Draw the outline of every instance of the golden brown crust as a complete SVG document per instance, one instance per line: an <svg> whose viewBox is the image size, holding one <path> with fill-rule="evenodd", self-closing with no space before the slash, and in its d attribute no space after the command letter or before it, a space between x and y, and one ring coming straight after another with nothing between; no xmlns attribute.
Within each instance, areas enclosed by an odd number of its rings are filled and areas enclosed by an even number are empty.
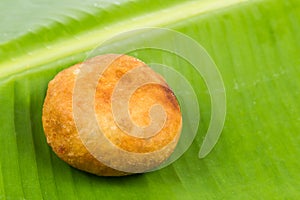
<svg viewBox="0 0 300 200"><path fill-rule="evenodd" d="M181 114L179 106L175 96L165 82L163 85L151 84L145 85L137 89L133 94L129 102L129 112L132 120L137 124L141 126L146 126L150 124L149 112L149 108L155 103L162 105L167 115L167 119L163 127L158 134L148 139L142 138L138 138L128 135L119 128L114 121L111 109L111 97L115 86L122 76L132 69L144 65L142 62L132 57L123 55L114 61L104 73L99 80L97 89L95 95L95 110L98 122L106 137L115 145L127 151L140 153L151 152L161 149L179 136L181 128ZM47 93L44 104L42 120L47 141L54 151L60 158L74 167L94 174L106 176L119 176L129 174L108 167L93 157L83 144L78 134L73 117L72 102L73 91L76 77L81 65L80 63L60 72L49 84ZM160 75L156 75L161 79Z"/></svg>

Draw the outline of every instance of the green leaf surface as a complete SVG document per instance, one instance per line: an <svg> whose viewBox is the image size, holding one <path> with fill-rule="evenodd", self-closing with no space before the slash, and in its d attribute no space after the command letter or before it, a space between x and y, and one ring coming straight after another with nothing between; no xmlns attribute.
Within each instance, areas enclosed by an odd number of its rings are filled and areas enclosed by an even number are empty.
<svg viewBox="0 0 300 200"><path fill-rule="evenodd" d="M200 1L144 1L140 0L106 1L89 0L85 1L70 1L6 0L0 2L0 151L0 199L240 199L296 199L300 197L300 78L300 2L296 0L270 0L248 1L228 0ZM170 166L154 172L126 177L112 178L99 177L74 169L59 159L47 145L41 122L42 107L48 83L59 71L83 60L88 52L110 37L121 32L144 27L164 27L178 31L194 39L206 49L217 65L225 84L227 100L227 113L225 125L219 141L211 153L203 159L198 159L198 153L209 124L211 112L210 98L203 79L191 69L186 61L156 50L145 50L131 53L147 63L157 62L174 67L192 84L198 98L201 115L197 137L184 155Z"/></svg>

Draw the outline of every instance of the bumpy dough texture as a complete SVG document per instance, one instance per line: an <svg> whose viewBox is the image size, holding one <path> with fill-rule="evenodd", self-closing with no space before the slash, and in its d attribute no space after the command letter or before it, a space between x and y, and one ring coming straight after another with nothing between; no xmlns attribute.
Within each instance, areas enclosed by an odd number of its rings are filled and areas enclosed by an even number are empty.
<svg viewBox="0 0 300 200"><path fill-rule="evenodd" d="M97 89L95 95L95 110L98 122L104 132L105 136L115 145L127 151L141 153L153 152L163 147L172 141L178 140L180 134L182 122L180 108L176 99L172 91L164 81L164 85L159 85L151 84L140 87L132 96L129 103L129 112L133 121L137 124L142 126L146 126L150 124L149 111L150 106L157 103L163 106L167 115L167 119L163 129L156 135L149 139L136 138L127 134L120 129L114 121L111 109L110 99L116 83L125 73L134 68L146 64L130 56L123 55L114 61L104 72L99 80ZM44 104L42 121L48 144L52 147L53 151L63 160L74 167L97 175L106 176L117 176L128 175L128 173L122 172L111 168L98 161L86 148L83 144L80 138L75 125L72 108L72 97L76 77L82 64L77 64L62 71L49 83L47 93ZM169 148L175 149L174 145ZM166 158L171 155L165 155ZM157 74L160 79L162 78Z"/></svg>

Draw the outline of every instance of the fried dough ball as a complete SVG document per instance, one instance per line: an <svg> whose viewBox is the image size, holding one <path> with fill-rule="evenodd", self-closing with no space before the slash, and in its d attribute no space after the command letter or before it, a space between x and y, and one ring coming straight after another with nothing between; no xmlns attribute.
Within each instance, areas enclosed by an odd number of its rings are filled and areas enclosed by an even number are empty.
<svg viewBox="0 0 300 200"><path fill-rule="evenodd" d="M44 130L48 143L59 158L76 168L94 174L101 176L121 176L136 173L129 171L121 171L124 160L121 162L116 155L108 150L99 148L104 152L102 156L113 159L111 160L121 167L117 169L95 156L99 154L86 146L79 134L79 130L74 118L74 106L82 106L79 104L74 104L73 100L74 93L75 81L83 66L87 66L92 65L100 67L106 58L114 58L98 79L96 90L94 94L95 101L94 108L96 119L104 135L111 143L114 147L130 153L149 155L163 149L162 153L151 156L141 159L137 159L133 165L136 166L142 162L149 163L149 167L153 168L158 166L169 157L174 150L180 136L182 121L180 107L174 94L163 78L146 65L141 61L133 57L125 55L108 54L95 57L90 59L83 63L77 64L58 73L55 77L49 84L43 108L43 114L42 119ZM152 120L149 114L149 110L153 104L158 104L162 106L166 115L162 128L156 133L146 137L136 137L123 129L133 130L126 123L122 125L118 124L114 118L116 114L112 110L112 97L114 95L115 88L122 78L129 72L142 66L147 72L147 73L129 77L124 83L129 83L141 77L150 75L156 79L160 84L151 83L139 86L131 95L128 104L128 112L132 122L140 127L146 127L150 125ZM87 83L90 77L86 77Z"/></svg>

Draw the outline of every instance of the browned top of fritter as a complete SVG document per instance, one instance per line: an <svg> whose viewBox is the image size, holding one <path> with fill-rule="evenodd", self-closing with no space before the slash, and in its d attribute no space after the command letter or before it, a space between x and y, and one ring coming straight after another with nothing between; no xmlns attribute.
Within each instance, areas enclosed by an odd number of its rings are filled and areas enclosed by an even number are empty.
<svg viewBox="0 0 300 200"><path fill-rule="evenodd" d="M112 63L103 74L99 81L95 97L96 99L95 104L98 122L106 136L116 145L127 151L134 152L151 152L160 149L172 141L178 134L181 128L181 112L176 98L172 91L165 82L162 77L154 72L152 72L162 80L162 84L147 84L138 88L131 97L129 104L129 111L132 121L141 126L146 126L150 124L149 110L153 104L158 104L162 105L167 115L167 119L162 130L154 136L148 139L134 137L127 134L117 126L113 119L113 114L111 108L111 98L114 88L121 77L129 71L136 67L145 66L145 64L139 60L129 56L121 56Z"/></svg>

